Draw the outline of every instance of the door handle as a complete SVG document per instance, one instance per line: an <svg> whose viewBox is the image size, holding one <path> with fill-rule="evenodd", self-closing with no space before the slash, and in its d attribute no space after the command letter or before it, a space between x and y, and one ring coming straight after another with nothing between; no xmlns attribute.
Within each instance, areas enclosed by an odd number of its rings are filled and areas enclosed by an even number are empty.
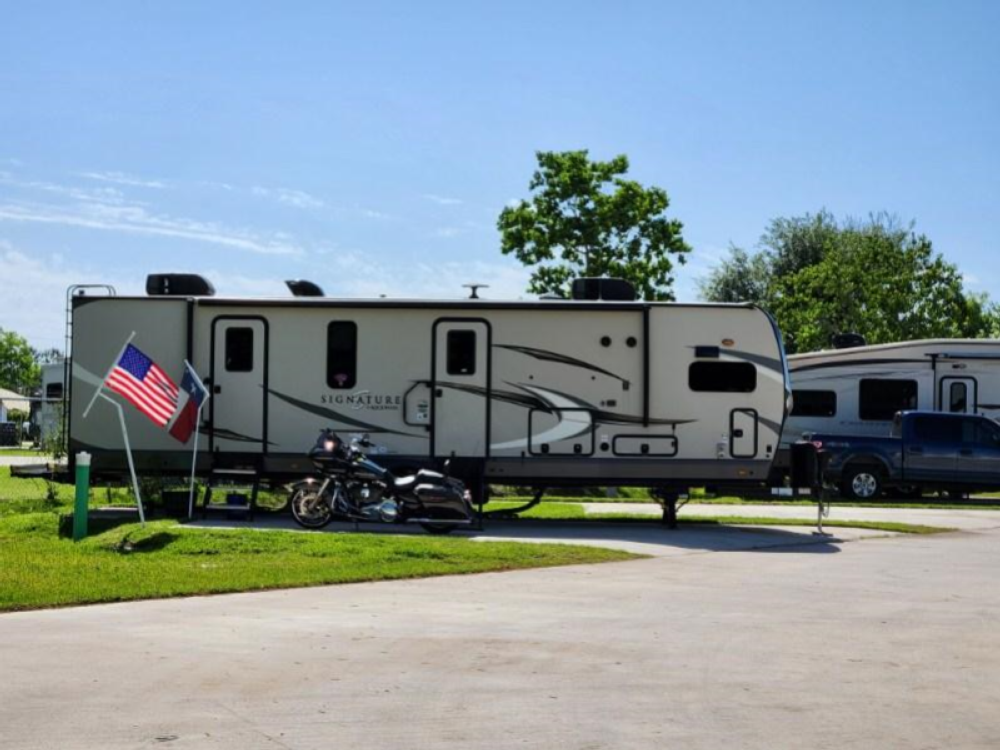
<svg viewBox="0 0 1000 750"><path fill-rule="evenodd" d="M220 385L216 385L212 387L212 390L213 394L217 394L221 393L222 389Z"/></svg>
<svg viewBox="0 0 1000 750"><path fill-rule="evenodd" d="M436 388L434 392L435 398L439 398L443 396L443 389L439 388Z"/></svg>

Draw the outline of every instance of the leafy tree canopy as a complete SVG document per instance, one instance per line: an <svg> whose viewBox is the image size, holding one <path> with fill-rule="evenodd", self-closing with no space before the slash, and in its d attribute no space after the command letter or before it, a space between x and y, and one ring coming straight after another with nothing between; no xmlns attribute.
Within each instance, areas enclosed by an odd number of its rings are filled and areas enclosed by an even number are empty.
<svg viewBox="0 0 1000 750"><path fill-rule="evenodd" d="M14 332L0 329L0 387L26 394L30 393L40 383L40 369L35 360L34 353L26 339Z"/></svg>
<svg viewBox="0 0 1000 750"><path fill-rule="evenodd" d="M845 332L862 333L870 344L936 337L979 337L996 335L998 315L986 297L966 291L960 271L934 251L930 240L885 214L874 215L865 221L848 221L839 223L826 211L812 216L775 219L762 237L757 254L733 246L729 255L702 284L702 295L710 301L752 301L771 311L783 332L789 353L829 348L833 335Z"/></svg>
<svg viewBox="0 0 1000 750"><path fill-rule="evenodd" d="M630 164L624 154L606 162L591 161L586 150L536 153L538 165L529 186L533 196L503 210L498 220L503 254L514 254L524 265L534 267L529 288L534 293L554 293L567 296L571 280L583 276L606 276L628 279L644 299L674 299L672 290L674 261L682 263L690 249L683 239L681 222L665 215L670 202L665 189L643 186L635 181L624 179Z"/></svg>

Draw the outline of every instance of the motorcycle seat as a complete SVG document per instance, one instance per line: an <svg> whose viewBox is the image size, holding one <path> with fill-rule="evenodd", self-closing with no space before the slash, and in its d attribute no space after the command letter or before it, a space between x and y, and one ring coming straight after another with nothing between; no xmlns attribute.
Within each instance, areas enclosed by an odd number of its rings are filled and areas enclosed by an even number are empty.
<svg viewBox="0 0 1000 750"><path fill-rule="evenodd" d="M443 474L433 471L421 469L417 474L396 478L394 482L394 488L398 491L410 491L419 484L430 483L441 483L445 478Z"/></svg>

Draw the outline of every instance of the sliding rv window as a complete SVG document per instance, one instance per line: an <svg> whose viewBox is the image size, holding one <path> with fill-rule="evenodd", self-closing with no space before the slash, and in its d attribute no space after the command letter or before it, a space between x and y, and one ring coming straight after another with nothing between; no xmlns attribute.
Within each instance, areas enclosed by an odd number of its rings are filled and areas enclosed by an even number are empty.
<svg viewBox="0 0 1000 750"><path fill-rule="evenodd" d="M837 394L833 391L809 390L793 390L793 403L791 416L831 417L836 416L837 406Z"/></svg>
<svg viewBox="0 0 1000 750"><path fill-rule="evenodd" d="M897 412L916 409L918 404L917 393L918 393L916 380L862 379L859 385L859 416L861 420L874 421L891 421Z"/></svg>
<svg viewBox="0 0 1000 750"><path fill-rule="evenodd" d="M230 372L249 372L253 371L254 353L254 332L252 328L246 327L231 327L226 329L225 340L225 371Z"/></svg>
<svg viewBox="0 0 1000 750"><path fill-rule="evenodd" d="M721 392L744 393L752 392L756 389L757 381L757 371L754 364L746 362L714 361L698 361L691 364L689 370L689 386L692 391L701 392Z"/></svg>
<svg viewBox="0 0 1000 750"><path fill-rule="evenodd" d="M467 376L474 375L476 371L476 332L472 330L452 330L447 332L447 375Z"/></svg>
<svg viewBox="0 0 1000 750"><path fill-rule="evenodd" d="M63 383L50 383L46 385L45 398L52 400L63 399Z"/></svg>
<svg viewBox="0 0 1000 750"><path fill-rule="evenodd" d="M330 388L341 389L349 389L355 387L357 379L357 325L350 321L336 321L330 323L328 327L327 346L327 383Z"/></svg>

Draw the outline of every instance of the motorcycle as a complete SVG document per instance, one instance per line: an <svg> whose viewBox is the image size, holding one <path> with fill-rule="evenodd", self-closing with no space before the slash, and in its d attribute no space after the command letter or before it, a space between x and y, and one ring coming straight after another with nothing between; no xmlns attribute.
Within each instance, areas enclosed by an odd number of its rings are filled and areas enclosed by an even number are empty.
<svg viewBox="0 0 1000 750"><path fill-rule="evenodd" d="M446 534L458 527L471 525L473 518L472 498L461 481L437 472L422 469L411 475L399 477L369 458L363 450L374 447L368 437L358 438L347 444L333 430L322 431L308 455L320 474L319 478L312 477L294 486L290 502L293 517L301 526L311 529L321 528L335 520L392 523L418 523L429 533Z"/></svg>

